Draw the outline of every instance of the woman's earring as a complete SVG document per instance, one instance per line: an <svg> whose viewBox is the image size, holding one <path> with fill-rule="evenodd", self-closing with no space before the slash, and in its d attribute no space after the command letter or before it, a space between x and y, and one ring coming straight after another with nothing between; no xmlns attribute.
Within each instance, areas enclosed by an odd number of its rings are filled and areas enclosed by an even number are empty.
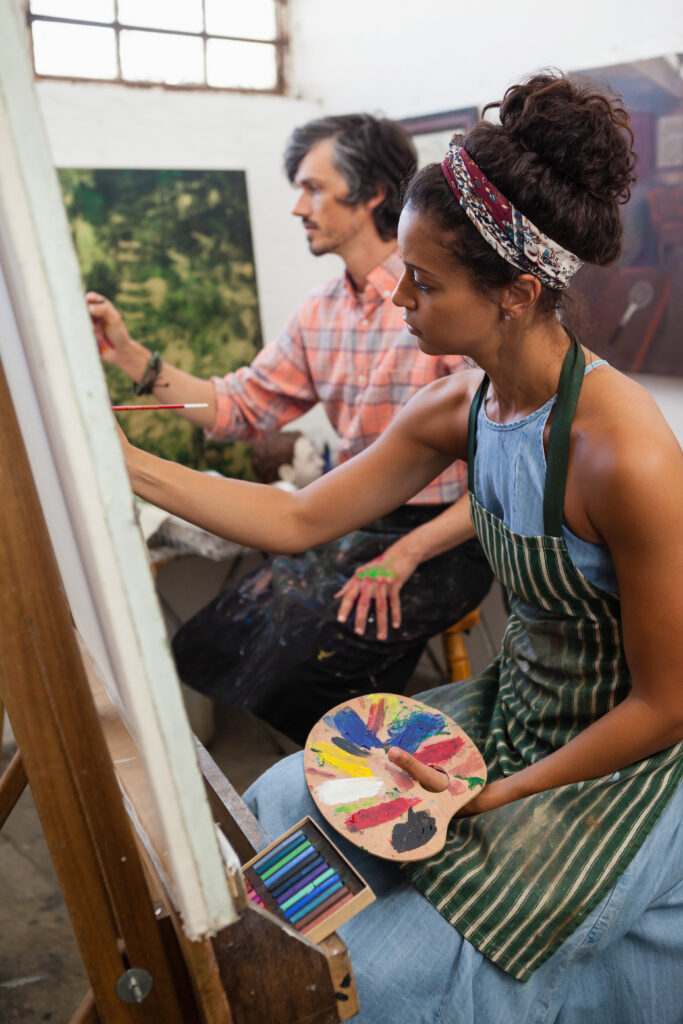
<svg viewBox="0 0 683 1024"><path fill-rule="evenodd" d="M504 319L508 321L511 319L509 312L504 314Z"/></svg>

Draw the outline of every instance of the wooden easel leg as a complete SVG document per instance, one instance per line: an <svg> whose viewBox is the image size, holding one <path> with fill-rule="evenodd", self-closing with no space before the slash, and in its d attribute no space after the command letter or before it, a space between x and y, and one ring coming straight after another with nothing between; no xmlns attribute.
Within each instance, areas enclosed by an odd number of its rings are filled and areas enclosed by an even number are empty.
<svg viewBox="0 0 683 1024"><path fill-rule="evenodd" d="M97 1010L92 990L89 990L68 1024L101 1024L101 1019Z"/></svg>
<svg viewBox="0 0 683 1024"><path fill-rule="evenodd" d="M156 924L150 898L114 771L105 745L72 626L72 622L4 374L0 371L0 604L3 610L3 629L0 638L0 689L21 754L45 836L90 980L98 1013L108 1023L187 1024L188 1019L179 1008L173 977ZM115 987L128 966L148 970L153 982L149 995L140 1003L122 1002Z"/></svg>
<svg viewBox="0 0 683 1024"><path fill-rule="evenodd" d="M8 767L0 776L0 829L1 829L18 800L27 784L27 778L20 752L16 751Z"/></svg>

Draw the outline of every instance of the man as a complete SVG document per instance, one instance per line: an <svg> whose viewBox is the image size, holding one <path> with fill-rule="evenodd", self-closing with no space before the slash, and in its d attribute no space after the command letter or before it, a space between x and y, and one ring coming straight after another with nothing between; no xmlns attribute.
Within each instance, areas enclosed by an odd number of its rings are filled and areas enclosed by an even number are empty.
<svg viewBox="0 0 683 1024"><path fill-rule="evenodd" d="M285 153L286 174L299 191L293 214L300 217L312 254L339 254L344 264L343 274L310 293L295 310L281 338L264 348L249 367L207 382L160 361L131 339L115 307L93 292L87 296L103 356L141 383L140 394L162 387L163 402L207 402L207 410L186 410L180 415L205 428L212 439L232 440L256 438L277 431L321 400L340 438L340 461L358 454L377 438L409 398L423 385L464 367L460 357L431 358L418 350L390 297L404 269L395 247L402 185L415 171L415 148L400 124L360 114L322 118L295 129ZM172 642L179 673L184 683L226 704L246 706L301 743L312 725L328 708L359 693L384 690L402 692L428 639L476 608L490 587L491 574L477 541L471 539L450 551L450 507L467 489L463 464L455 464L407 505L343 539L294 557L277 557L223 593L181 628ZM354 625L337 618L336 596L349 577L360 572L363 603ZM411 567L428 558L404 585L398 612L398 575L383 557L391 546L410 553ZM373 597L377 607L377 635L364 635L368 604ZM396 582L390 597L393 631L388 630L385 579ZM346 597L340 617L347 616L354 598Z"/></svg>

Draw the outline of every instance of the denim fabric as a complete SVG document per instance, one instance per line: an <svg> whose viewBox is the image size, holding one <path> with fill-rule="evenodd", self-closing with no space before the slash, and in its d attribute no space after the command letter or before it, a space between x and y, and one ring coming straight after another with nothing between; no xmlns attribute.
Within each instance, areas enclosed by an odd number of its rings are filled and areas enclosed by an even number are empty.
<svg viewBox="0 0 683 1024"><path fill-rule="evenodd" d="M505 974L467 942L410 883L395 864L376 858L347 842L322 820L308 792L300 753L279 762L255 782L244 797L273 839L307 814L317 821L375 891L377 900L338 930L350 951L360 1002L359 1024L683 1024L683 786L679 788L646 841L612 890L551 958L525 984Z"/></svg>
<svg viewBox="0 0 683 1024"><path fill-rule="evenodd" d="M487 419L484 402L480 411L477 426L477 459L475 463L475 493L481 504L514 532L527 536L540 536L544 533L543 498L546 475L546 456L543 442L544 428L558 398L554 395L540 408L522 419L502 424ZM618 593L618 586L611 553L606 545L589 542L579 537L564 522L562 532L572 561L590 582L609 593ZM602 359L586 366L586 374L605 364Z"/></svg>

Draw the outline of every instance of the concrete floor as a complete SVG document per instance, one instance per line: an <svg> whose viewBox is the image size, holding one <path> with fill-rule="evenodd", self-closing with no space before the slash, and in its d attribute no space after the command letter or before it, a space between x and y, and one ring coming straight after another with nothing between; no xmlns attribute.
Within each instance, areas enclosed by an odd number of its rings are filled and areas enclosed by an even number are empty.
<svg viewBox="0 0 683 1024"><path fill-rule="evenodd" d="M31 796L27 789L0 833L0 1024L49 1022L53 1024L68 1024L89 986ZM273 731L249 713L217 709L213 739L207 745L214 759L240 793L265 769L297 748L289 739ZM445 678L440 639L435 638L422 658L407 691L412 694L444 682ZM499 592L493 591L484 604L486 627L495 644L505 615ZM483 668L489 659L489 643L482 627L478 627L467 641L473 672ZM4 768L16 748L6 723L2 752Z"/></svg>

